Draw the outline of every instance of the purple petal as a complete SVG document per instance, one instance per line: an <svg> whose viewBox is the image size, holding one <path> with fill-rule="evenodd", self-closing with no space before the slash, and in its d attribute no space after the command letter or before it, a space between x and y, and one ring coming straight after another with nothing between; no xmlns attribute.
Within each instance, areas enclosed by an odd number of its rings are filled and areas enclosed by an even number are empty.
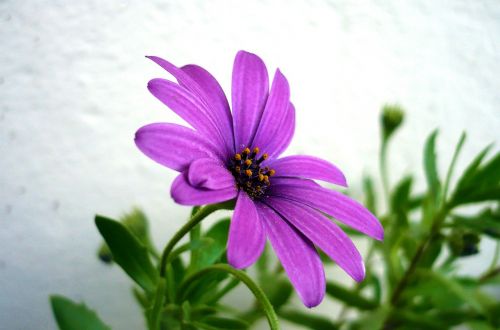
<svg viewBox="0 0 500 330"><path fill-rule="evenodd" d="M235 185L235 181L233 176L220 160L216 160L209 158L200 158L195 160L190 164L188 172L188 180L191 185L198 188L203 188L216 190L230 187Z"/></svg>
<svg viewBox="0 0 500 330"><path fill-rule="evenodd" d="M213 146L206 139L197 132L189 128L174 124L164 123L153 123L140 128L136 133L135 138L135 142L138 148L146 155L155 161L165 166L178 171L182 171L194 160L198 158L221 158L220 154L216 154Z"/></svg>
<svg viewBox="0 0 500 330"><path fill-rule="evenodd" d="M235 186L230 187L217 190L213 190L201 188L197 188L190 185L188 181L185 173L181 173L174 181L171 187L171 195L175 202L182 205L202 205L222 202L233 199L237 196L237 190Z"/></svg>
<svg viewBox="0 0 500 330"><path fill-rule="evenodd" d="M365 234L378 240L383 240L384 231L378 219L359 203L348 197L336 191L324 188L311 181L299 179L283 179L277 178L271 182L269 193L274 196L284 197L312 207L332 216L339 221Z"/></svg>
<svg viewBox="0 0 500 330"><path fill-rule="evenodd" d="M317 305L322 301L325 291L325 276L323 266L320 258L316 250L311 242L293 227L289 224L274 211L264 204L258 204L257 209L265 225L265 229L271 243L284 269L302 301L309 308Z"/></svg>
<svg viewBox="0 0 500 330"><path fill-rule="evenodd" d="M212 119L207 113L206 107L199 98L186 89L173 82L163 79L156 78L149 81L148 86L149 91L163 103L182 118L194 128L207 137L216 145L225 145L224 141Z"/></svg>
<svg viewBox="0 0 500 330"><path fill-rule="evenodd" d="M217 124L222 132L230 150L234 153L234 149L233 126L232 117L227 99L220 85L217 81L208 71L201 67L196 65L187 65L180 68L185 72L199 85L203 94L202 96L212 111Z"/></svg>
<svg viewBox="0 0 500 330"><path fill-rule="evenodd" d="M285 116L277 126L279 129L276 134L270 142L267 150L264 151L269 154L269 159L273 159L278 157L282 152L284 152L289 145L293 137L295 128L295 109L292 103L289 103L288 107L286 111Z"/></svg>
<svg viewBox="0 0 500 330"><path fill-rule="evenodd" d="M271 152L269 147L276 137L280 137L279 132L281 128L277 123L281 123L286 116L289 105L290 93L289 85L284 75L277 69L275 74L270 93L265 106L263 114L251 146L258 147L265 152Z"/></svg>
<svg viewBox="0 0 500 330"><path fill-rule="evenodd" d="M223 137L220 142L224 142L230 155L234 153L232 124L232 120L226 98L222 90L216 80L205 70L199 66L189 65L182 68L177 67L171 63L161 58L154 56L146 56L159 65L173 76L183 88L190 92L199 102L198 106L202 105L205 115L211 119L211 123L218 128L212 133Z"/></svg>
<svg viewBox="0 0 500 330"><path fill-rule="evenodd" d="M278 159L266 164L268 166L276 171L276 177L296 177L321 180L346 187L347 183L344 175L336 166L326 161L316 157L310 156L297 155L295 156L290 156Z"/></svg>
<svg viewBox="0 0 500 330"><path fill-rule="evenodd" d="M268 204L285 218L317 246L320 248L355 280L359 282L364 279L365 273L362 257L349 237L333 222L315 210L305 205L290 201L285 199L275 197L267 199L265 204Z"/></svg>
<svg viewBox="0 0 500 330"><path fill-rule="evenodd" d="M168 72L184 87L188 90L199 96L203 94L202 89L196 81L192 79L190 75L171 63L161 58L154 56L145 56L160 66Z"/></svg>
<svg viewBox="0 0 500 330"><path fill-rule="evenodd" d="M232 103L234 127L237 151L247 147L251 147L250 145L262 115L268 93L268 74L264 63L258 56L244 51L239 51L236 56L233 67L232 82Z"/></svg>
<svg viewBox="0 0 500 330"><path fill-rule="evenodd" d="M266 238L262 222L260 218L254 203L245 192L240 191L231 222L227 246L227 255L228 263L232 266L239 269L245 268L253 264L260 256L265 246Z"/></svg>

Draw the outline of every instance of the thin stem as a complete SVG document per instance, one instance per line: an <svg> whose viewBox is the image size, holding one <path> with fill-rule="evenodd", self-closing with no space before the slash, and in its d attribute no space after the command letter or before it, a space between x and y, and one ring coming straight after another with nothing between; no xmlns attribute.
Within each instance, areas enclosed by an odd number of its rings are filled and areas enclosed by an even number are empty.
<svg viewBox="0 0 500 330"><path fill-rule="evenodd" d="M166 274L166 267L169 256L175 246L188 232L205 218L212 213L218 210L223 209L232 209L234 206L234 201L222 202L224 203L214 204L208 205L202 208L182 227L177 232L168 243L163 251L160 266L160 276L165 278Z"/></svg>
<svg viewBox="0 0 500 330"><path fill-rule="evenodd" d="M203 269L187 277L180 286L178 291L180 295L194 282L208 273L215 271L220 271L228 273L234 276L246 285L254 295L257 300L260 304L267 318L271 330L275 330L279 329L278 317L277 316L272 305L260 287L244 272L233 268L226 264L214 264Z"/></svg>
<svg viewBox="0 0 500 330"><path fill-rule="evenodd" d="M389 183L387 171L387 150L388 140L384 138L382 142L380 153L380 167L382 183L384 196L389 208Z"/></svg>
<svg viewBox="0 0 500 330"><path fill-rule="evenodd" d="M201 224L197 224L199 225L194 226L189 233L191 242L195 241L199 241L201 236ZM199 250L197 249L192 249L190 254L190 268L193 269L197 263L197 261L199 257ZM200 209L199 205L192 208L191 217L193 217Z"/></svg>
<svg viewBox="0 0 500 330"><path fill-rule="evenodd" d="M443 204L445 203L447 198L447 194L451 177L457 160L461 150L465 141L466 136L465 132L463 132L455 149L455 151L447 173L444 185L442 198Z"/></svg>
<svg viewBox="0 0 500 330"><path fill-rule="evenodd" d="M398 283L391 297L390 301L393 306L397 304L401 295L408 284L420 261L424 255L424 253L429 245L439 232L448 212L448 207L443 207L436 215L433 222L433 225L429 234L421 243L418 247L417 251L412 259L408 268L401 279Z"/></svg>

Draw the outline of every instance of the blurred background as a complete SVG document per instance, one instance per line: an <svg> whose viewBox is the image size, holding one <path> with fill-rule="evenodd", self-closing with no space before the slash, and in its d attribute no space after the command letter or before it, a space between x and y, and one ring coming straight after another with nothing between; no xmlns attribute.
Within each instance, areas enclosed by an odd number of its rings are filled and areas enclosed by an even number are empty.
<svg viewBox="0 0 500 330"><path fill-rule="evenodd" d="M305 153L319 156L337 164L346 174L354 196L360 196L362 174L378 172L379 110L385 102L401 104L406 110L405 125L391 144L390 175L394 178L408 172L418 172L422 180L421 151L426 135L439 126L438 150L441 171L446 167L461 132L466 129L469 137L457 166L459 170L488 143L500 140L500 3L496 0L460 1L218 1L0 1L0 329L55 329L47 295L58 292L76 300L84 300L114 329L143 329L143 320L129 290L131 283L122 271L99 263L95 253L101 240L92 220L95 213L118 217L135 206L142 207L152 221L153 240L161 247L189 216L189 208L175 205L168 192L175 173L149 160L136 149L132 139L137 128L149 122L181 122L145 89L149 79L168 75L144 55L159 55L178 65L197 63L212 72L229 95L232 61L240 48L257 54L265 60L271 76L278 66L289 80L297 115L296 136L287 153ZM477 273L493 253L493 245L486 239L482 241L482 257L467 258L468 271ZM332 303L324 303L312 312L331 316L338 309ZM243 288L229 297L242 306L250 303ZM346 275L336 269L328 270L329 279L349 282Z"/></svg>

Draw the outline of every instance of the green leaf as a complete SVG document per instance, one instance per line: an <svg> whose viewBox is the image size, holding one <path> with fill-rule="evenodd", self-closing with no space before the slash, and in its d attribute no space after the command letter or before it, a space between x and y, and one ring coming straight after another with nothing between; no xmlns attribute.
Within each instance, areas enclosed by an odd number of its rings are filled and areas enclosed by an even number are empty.
<svg viewBox="0 0 500 330"><path fill-rule="evenodd" d="M491 306L488 310L488 316L491 324L496 328L500 328L500 304L498 301L495 305Z"/></svg>
<svg viewBox="0 0 500 330"><path fill-rule="evenodd" d="M444 291L445 293L454 297L455 301L463 303L468 305L478 312L484 312L480 303L476 301L472 295L457 281L452 278L447 277L437 272L430 270L424 269L420 269L416 272L422 284L423 282L428 284L434 282L435 285L433 294L436 294L435 298L438 299L442 298ZM449 305L449 302L444 302L443 301L444 305ZM442 291L441 293L438 291Z"/></svg>
<svg viewBox="0 0 500 330"><path fill-rule="evenodd" d="M209 247L209 246L213 244L213 239L206 237L201 238L196 240L192 240L181 245L171 252L171 253L168 258L168 264L177 258L182 254L188 251L192 251L205 249Z"/></svg>
<svg viewBox="0 0 500 330"><path fill-rule="evenodd" d="M461 205L471 203L487 201L500 201L500 153L498 153L487 162L482 164L485 157L490 148L489 146L478 155L468 167L460 179L451 198L450 205L453 206Z"/></svg>
<svg viewBox="0 0 500 330"><path fill-rule="evenodd" d="M485 321L477 320L473 320L466 323L468 325L468 329L481 330L493 330L498 329L493 327Z"/></svg>
<svg viewBox="0 0 500 330"><path fill-rule="evenodd" d="M218 285L228 277L228 274L223 272L211 272L200 278L191 285L186 289L182 291L177 291L177 301L180 302L185 300L189 300L193 303L204 302L211 299L213 295L217 289Z"/></svg>
<svg viewBox="0 0 500 330"><path fill-rule="evenodd" d="M486 209L478 215L466 217L467 216L454 216L451 225L455 228L464 229L468 229L473 231L479 234L484 234L496 239L500 239L500 206L495 209L490 208Z"/></svg>
<svg viewBox="0 0 500 330"><path fill-rule="evenodd" d="M78 304L62 296L56 295L52 295L50 299L53 312L60 330L110 330L111 328L102 322L98 317L95 312L87 308L85 304Z"/></svg>
<svg viewBox="0 0 500 330"><path fill-rule="evenodd" d="M268 297L271 303L275 309L277 311L288 302L291 297L293 292L293 288L290 283L288 279L283 277L278 278L273 281L270 279L269 285L272 283L272 288L268 285L262 288Z"/></svg>
<svg viewBox="0 0 500 330"><path fill-rule="evenodd" d="M209 239L211 243L199 250L197 254L196 263L191 271L200 269L213 264L219 261L223 255L225 251L226 247L229 228L230 218L225 218L213 225L203 236L204 239Z"/></svg>
<svg viewBox="0 0 500 330"><path fill-rule="evenodd" d="M160 278L153 301L151 307L147 311L148 324L150 330L160 330L161 314L161 310L163 306L165 300L165 296L166 284L164 278Z"/></svg>
<svg viewBox="0 0 500 330"><path fill-rule="evenodd" d="M446 319L437 319L429 315L420 313L416 313L408 310L395 310L391 312L391 319L393 323L391 323L392 328L399 329L421 329L438 330L447 329Z"/></svg>
<svg viewBox="0 0 500 330"><path fill-rule="evenodd" d="M382 329L383 326L389 312L387 308L381 305L381 307L369 312L361 315L356 321L352 323L351 329L361 330L365 330Z"/></svg>
<svg viewBox="0 0 500 330"><path fill-rule="evenodd" d="M207 303L210 304L214 304L217 302L228 293L234 289L241 282L237 279L233 278L226 282L222 288L215 292L209 297Z"/></svg>
<svg viewBox="0 0 500 330"><path fill-rule="evenodd" d="M144 293L144 292L139 289L135 287L131 289L133 290L132 291L133 295L137 302L143 309L147 309L149 307L150 303L147 297Z"/></svg>
<svg viewBox="0 0 500 330"><path fill-rule="evenodd" d="M463 132L460 137L459 141L456 146L455 149L452 159L447 172L443 190L443 200L445 200L446 202L448 189L452 174L454 170L455 164L461 151L463 146L466 139L466 134L467 133Z"/></svg>
<svg viewBox="0 0 500 330"><path fill-rule="evenodd" d="M177 293L177 289L179 285L182 281L186 273L186 270L183 262L181 258L174 258L167 266L167 293L168 301L171 302L175 301L175 298Z"/></svg>
<svg viewBox="0 0 500 330"><path fill-rule="evenodd" d="M266 244L262 253L258 260L255 262L259 282L262 286L262 281L266 273L268 272L269 268L269 248L268 244Z"/></svg>
<svg viewBox="0 0 500 330"><path fill-rule="evenodd" d="M376 275L372 274L368 274L367 278L366 279L367 283L372 285L373 289L374 303L379 304L380 304L382 296L382 288L381 283L379 279Z"/></svg>
<svg viewBox="0 0 500 330"><path fill-rule="evenodd" d="M412 176L407 176L401 180L395 188L393 193L391 197L391 210L396 216L397 225L400 227L408 227L408 213L410 209L410 197L413 180Z"/></svg>
<svg viewBox="0 0 500 330"><path fill-rule="evenodd" d="M420 267L423 267L432 268L432 266L435 262L439 256L442 250L442 245L443 239L442 235L437 234L430 242L427 248L427 251L422 258L420 262Z"/></svg>
<svg viewBox="0 0 500 330"><path fill-rule="evenodd" d="M352 307L357 308L361 310L369 310L374 309L378 307L377 303L362 296L358 293L353 290L348 289L340 285L333 282L327 282L326 287L326 291L327 295L344 303Z"/></svg>
<svg viewBox="0 0 500 330"><path fill-rule="evenodd" d="M439 205L441 189L441 184L439 178L437 167L436 153L435 149L436 139L438 132L436 129L428 138L425 145L424 152L424 166L426 178L429 189L430 194L436 203L436 205Z"/></svg>
<svg viewBox="0 0 500 330"><path fill-rule="evenodd" d="M129 213L124 215L120 220L120 221L141 243L149 249L151 253L156 253L150 239L149 234L149 227L147 218L145 214L139 209L134 209ZM98 255L101 260L106 263L112 263L112 254L109 248L106 243L102 243L101 247L99 248Z"/></svg>
<svg viewBox="0 0 500 330"><path fill-rule="evenodd" d="M158 275L156 270L150 261L147 248L132 234L127 229L125 226L118 222L101 216L96 216L95 221L97 227L112 252L114 260L136 283L148 292L154 292L158 281Z"/></svg>
<svg viewBox="0 0 500 330"><path fill-rule="evenodd" d="M195 322L198 327L209 330L214 329L232 329L237 330L244 329L248 329L249 325L248 323L241 319L213 316L209 316L202 318L199 322Z"/></svg>
<svg viewBox="0 0 500 330"><path fill-rule="evenodd" d="M279 316L284 319L290 322L301 325L309 329L316 330L333 330L340 329L338 325L327 318L320 316L314 315L309 313L305 313L299 310L286 309L279 312Z"/></svg>
<svg viewBox="0 0 500 330"><path fill-rule="evenodd" d="M366 175L363 179L363 189L365 196L365 206L374 214L376 214L376 200L373 181L371 177L367 176Z"/></svg>

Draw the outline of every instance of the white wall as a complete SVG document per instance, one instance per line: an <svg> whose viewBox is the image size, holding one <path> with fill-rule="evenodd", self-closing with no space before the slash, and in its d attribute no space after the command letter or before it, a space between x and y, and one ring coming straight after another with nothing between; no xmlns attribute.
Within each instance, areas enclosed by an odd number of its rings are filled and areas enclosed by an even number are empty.
<svg viewBox="0 0 500 330"><path fill-rule="evenodd" d="M142 206L153 220L154 237L158 246L163 245L184 220L190 210L173 204L169 196L169 187L175 173L148 160L134 147L133 136L138 126L155 121L178 120L146 90L148 79L164 76L164 72L143 57L149 54L162 56L177 64L196 63L209 69L229 92L232 61L237 50L244 49L260 54L272 72L278 64L289 79L298 116L297 134L289 152L307 152L333 161L344 170L354 190L358 192L362 173L377 171L378 113L384 102L400 102L408 111L404 129L393 146L393 175L421 169L421 146L426 135L435 127L441 127L439 146L443 170L462 129L470 135L459 167L488 143L500 140L500 4L497 0L457 1L240 1L22 1L0 1L0 329L50 329L55 327L46 298L51 293L63 293L75 299L83 299L117 329L138 329L142 327L141 317L131 298L128 279L118 269L102 266L94 256L100 239L92 222L95 212L117 217L133 205ZM480 269L487 259L474 259L476 269ZM332 305L325 304L319 310L328 314ZM483 247L486 255L491 255L491 244Z"/></svg>

